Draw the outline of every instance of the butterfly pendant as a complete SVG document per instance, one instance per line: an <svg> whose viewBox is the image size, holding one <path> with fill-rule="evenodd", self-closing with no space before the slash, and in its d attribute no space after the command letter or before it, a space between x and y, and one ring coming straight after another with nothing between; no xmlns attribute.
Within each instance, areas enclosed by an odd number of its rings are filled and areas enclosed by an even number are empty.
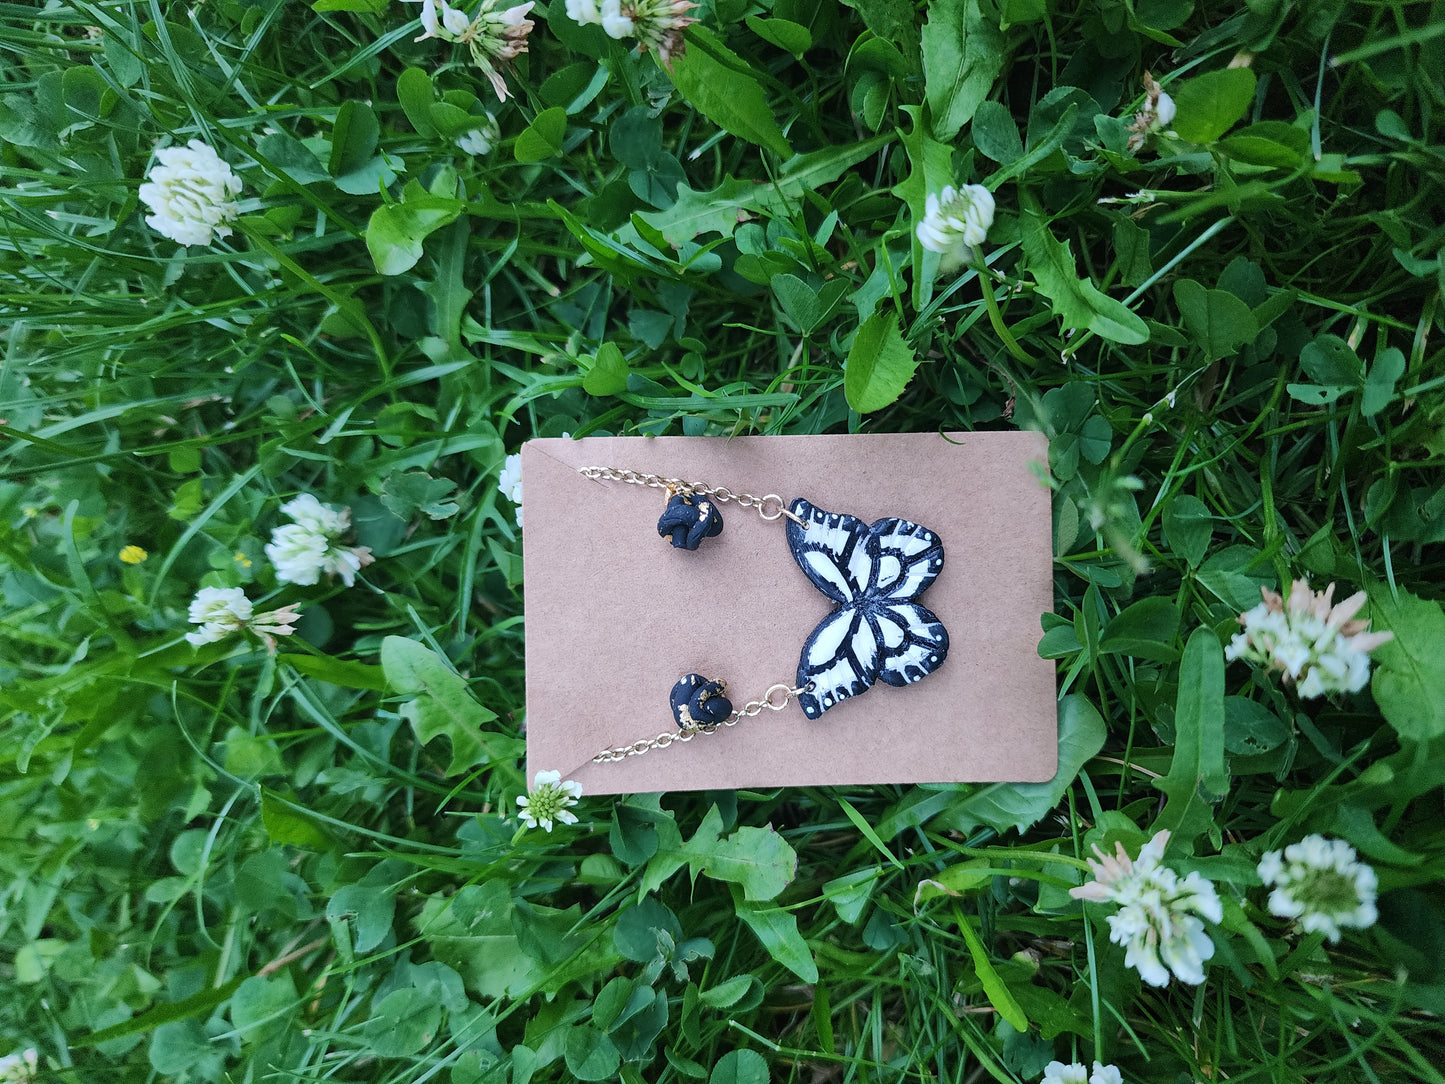
<svg viewBox="0 0 1445 1084"><path fill-rule="evenodd" d="M804 574L838 607L818 624L803 646L797 674L797 685L809 688L797 697L804 714L811 720L846 699L862 693L880 680L895 687L910 684L935 671L946 658L949 642L947 631L936 615L915 601L933 582L943 567L944 553L940 537L923 526L897 518L880 519L869 525L850 515L826 512L798 497L789 508L808 528L789 520L786 530L790 551Z"/></svg>

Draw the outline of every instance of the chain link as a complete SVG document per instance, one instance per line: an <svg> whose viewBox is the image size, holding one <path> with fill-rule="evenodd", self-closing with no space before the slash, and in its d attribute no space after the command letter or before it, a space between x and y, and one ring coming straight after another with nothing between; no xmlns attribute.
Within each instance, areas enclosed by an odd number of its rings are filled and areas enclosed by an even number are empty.
<svg viewBox="0 0 1445 1084"><path fill-rule="evenodd" d="M609 763L621 761L632 756L640 756L654 749L664 749L675 743L686 743L701 734L711 734L724 727L732 727L744 719L758 716L765 710L781 711L799 695L813 687L811 682L804 686L792 687L784 683L775 684L766 691L762 699L751 701L734 710L728 718L719 723L707 724L694 728L662 733L651 739L641 739L631 744L604 749L591 759L593 763ZM781 694L782 700L776 699Z"/></svg>
<svg viewBox="0 0 1445 1084"><path fill-rule="evenodd" d="M732 502L757 510L763 520L770 522L785 516L807 530L808 523L789 510L783 498L776 494L769 494L759 497L744 493L735 494L725 486L714 487L707 484L611 467L588 466L576 468L579 473L592 480L610 480L691 495L708 496L719 503Z"/></svg>

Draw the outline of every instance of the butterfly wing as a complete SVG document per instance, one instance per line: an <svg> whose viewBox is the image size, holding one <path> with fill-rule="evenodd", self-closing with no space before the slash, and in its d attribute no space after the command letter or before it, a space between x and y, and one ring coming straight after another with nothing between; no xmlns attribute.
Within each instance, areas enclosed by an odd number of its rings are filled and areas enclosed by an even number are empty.
<svg viewBox="0 0 1445 1084"><path fill-rule="evenodd" d="M875 683L879 673L880 649L879 638L872 622L856 607L844 606L822 619L803 646L797 673L797 684L806 690L799 695L798 702L807 718L816 719L825 711L842 701L865 691Z"/></svg>
<svg viewBox="0 0 1445 1084"><path fill-rule="evenodd" d="M880 681L897 686L909 685L936 669L947 655L947 630L929 610L912 601L932 584L944 564L941 540L928 528L893 517L866 526L856 517L824 511L799 498L790 509L808 524L807 530L790 521L787 528L790 550L802 570L820 591L841 606L818 625L803 646L797 676L798 685L812 687L798 697L801 708L810 719Z"/></svg>
<svg viewBox="0 0 1445 1084"><path fill-rule="evenodd" d="M792 513L807 524L806 529L790 518L786 527L787 540L793 557L807 577L822 593L835 602L846 603L864 594L876 575L875 547L870 547L870 527L852 515L825 512L799 497L789 506Z"/></svg>

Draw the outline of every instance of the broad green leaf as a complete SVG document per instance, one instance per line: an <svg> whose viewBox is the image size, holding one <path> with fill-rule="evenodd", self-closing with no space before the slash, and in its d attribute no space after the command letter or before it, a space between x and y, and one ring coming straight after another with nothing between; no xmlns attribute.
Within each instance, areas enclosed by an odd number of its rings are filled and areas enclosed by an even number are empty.
<svg viewBox="0 0 1445 1084"><path fill-rule="evenodd" d="M850 407L860 413L875 411L896 402L914 375L918 362L913 350L899 331L897 317L891 313L879 313L870 318L859 328L849 352L845 366L844 381L845 396Z"/></svg>
<svg viewBox="0 0 1445 1084"><path fill-rule="evenodd" d="M1224 757L1224 663L1222 647L1211 628L1197 628L1187 643L1181 664L1175 713L1175 748L1168 775L1153 782L1168 798L1164 809L1155 821L1153 830L1169 829L1177 841L1186 845L1213 826L1212 806L1226 794L1230 783Z"/></svg>
<svg viewBox="0 0 1445 1084"><path fill-rule="evenodd" d="M626 359L621 350L614 342L604 342L599 348L592 366L584 376L582 385L587 394L600 397L616 395L627 389L628 367Z"/></svg>
<svg viewBox="0 0 1445 1084"><path fill-rule="evenodd" d="M1339 337L1331 334L1322 334L1307 344L1300 351L1300 365L1314 382L1324 385L1342 385L1350 388L1359 387L1363 383L1364 367L1363 362L1349 344Z"/></svg>
<svg viewBox="0 0 1445 1084"><path fill-rule="evenodd" d="M1197 497L1189 494L1175 494L1165 505L1161 518L1164 536L1171 550L1183 558L1191 568L1197 568L1207 552L1213 530L1213 518L1207 505Z"/></svg>
<svg viewBox="0 0 1445 1084"><path fill-rule="evenodd" d="M549 108L539 113L524 131L518 135L514 145L514 158L522 163L533 163L544 160L560 153L567 123L566 109L558 106Z"/></svg>
<svg viewBox="0 0 1445 1084"><path fill-rule="evenodd" d="M840 918L846 923L853 924L859 920L867 903L871 899L881 873L879 867L870 867L844 874L825 883L822 889L823 896L834 905Z"/></svg>
<svg viewBox="0 0 1445 1084"><path fill-rule="evenodd" d="M1361 413L1367 417L1373 417L1386 407L1394 398L1395 385L1406 372L1406 358L1398 348L1388 347L1377 356L1370 366L1366 379L1361 402Z"/></svg>
<svg viewBox="0 0 1445 1084"><path fill-rule="evenodd" d="M921 43L927 101L933 120L933 135L940 140L952 140L987 98L1006 61L1006 39L999 27L999 18L990 0L934 0L927 6L928 20L922 31Z"/></svg>
<svg viewBox="0 0 1445 1084"><path fill-rule="evenodd" d="M813 330L821 316L818 294L797 276L785 273L773 276L771 283L772 289L781 307L799 332L807 334Z"/></svg>
<svg viewBox="0 0 1445 1084"><path fill-rule="evenodd" d="M1202 564L1198 573L1198 582L1237 612L1242 612L1261 602L1261 588L1275 585L1275 578L1257 549L1248 546L1234 545L1211 554Z"/></svg>
<svg viewBox="0 0 1445 1084"><path fill-rule="evenodd" d="M292 845L315 850L324 850L330 847L331 839L327 832L314 820L297 808L295 803L281 795L264 788L261 792L261 808L263 825L269 838L275 843Z"/></svg>
<svg viewBox="0 0 1445 1084"><path fill-rule="evenodd" d="M1065 328L1087 328L1107 339L1126 344L1141 344L1149 340L1149 330L1144 321L1123 304L1098 290L1090 280L1077 278L1077 265L1068 244L1057 240L1052 234L1040 214L1031 212L1020 216L1021 241L1027 260L1027 269L1033 276L1041 293L1052 301L1054 312Z"/></svg>
<svg viewBox="0 0 1445 1084"><path fill-rule="evenodd" d="M919 54L919 32L916 20L916 5L909 0L843 0L848 6L859 12L869 30L880 39L879 44L892 43L912 71L917 71Z"/></svg>
<svg viewBox="0 0 1445 1084"><path fill-rule="evenodd" d="M1217 289L1208 289L1190 278L1174 282L1173 294L1189 334L1211 361L1231 356L1241 347L1254 341L1259 332L1258 324L1248 305L1231 292Z"/></svg>
<svg viewBox="0 0 1445 1084"><path fill-rule="evenodd" d="M762 39L800 58L813 45L813 38L807 27L786 19L778 18L763 18L754 15L750 15L745 18L746 25Z"/></svg>
<svg viewBox="0 0 1445 1084"><path fill-rule="evenodd" d="M795 877L797 865L797 855L791 846L771 827L742 826L724 840L718 837L723 820L715 804L684 849L693 872L702 871L712 878L732 882L742 887L745 899L751 902L765 901L777 897Z"/></svg>
<svg viewBox="0 0 1445 1084"><path fill-rule="evenodd" d="M523 952L513 928L513 906L508 883L496 878L484 885L467 885L448 897L437 895L427 898L414 922L417 934L423 938L434 958L459 972L468 990L490 1000L537 988L544 978L543 964ZM613 960L619 958L609 945L606 949Z"/></svg>
<svg viewBox="0 0 1445 1084"><path fill-rule="evenodd" d="M959 799L941 792L933 792L951 802L937 819L937 826L964 832L983 824L1003 833L1010 828L1022 832L1045 817L1062 799L1086 762L1102 749L1107 733L1104 720L1085 696L1068 695L1058 705L1058 766L1053 778L1047 782L1014 784L993 783L981 786ZM890 825L879 832L890 839L897 831Z"/></svg>
<svg viewBox="0 0 1445 1084"><path fill-rule="evenodd" d="M1294 399L1314 405L1325 405L1335 401L1344 395L1364 387L1364 364L1353 349L1344 340L1333 334L1322 334L1304 346L1300 353L1300 365L1313 382L1287 385L1287 390Z"/></svg>
<svg viewBox="0 0 1445 1084"><path fill-rule="evenodd" d="M387 685L381 667L352 661L335 659L328 656L317 656L282 653L275 658L278 664L288 665L300 673L341 687L379 691L386 691Z"/></svg>
<svg viewBox="0 0 1445 1084"><path fill-rule="evenodd" d="M434 521L450 518L459 511L459 506L453 498L457 487L451 479L435 478L421 470L402 471L396 470L387 475L382 484L380 495L382 503L399 518L409 521L419 512Z"/></svg>
<svg viewBox="0 0 1445 1084"><path fill-rule="evenodd" d="M728 178L715 188L707 191L693 190L684 183L677 188L677 201L668 209L656 212L642 212L638 216L649 225L660 231L670 244L679 245L705 233L718 233L730 237L740 222L768 205L773 197L773 191L769 186L753 184L743 180Z"/></svg>
<svg viewBox="0 0 1445 1084"><path fill-rule="evenodd" d="M603 1081L615 1078L620 1060L619 1053L609 1036L586 1024L569 1028L566 1035L564 1052L566 1067L575 1079L582 1081Z"/></svg>
<svg viewBox="0 0 1445 1084"><path fill-rule="evenodd" d="M424 745L439 736L446 736L451 744L452 756L445 774L454 775L472 766L515 755L521 743L482 731L498 716L472 699L466 683L444 660L422 645L405 637L389 636L382 641L380 659L387 681L397 693L415 697L399 708L399 714L410 723L419 743Z"/></svg>
<svg viewBox="0 0 1445 1084"><path fill-rule="evenodd" d="M418 1053L430 1044L435 1037L441 1021L441 1007L430 993L413 988L393 990L373 1008L362 1030L362 1036L376 1054L385 1057L406 1057Z"/></svg>
<svg viewBox="0 0 1445 1084"><path fill-rule="evenodd" d="M770 1077L767 1063L761 1054L749 1049L735 1049L723 1054L714 1067L708 1078L708 1084L769 1084Z"/></svg>
<svg viewBox="0 0 1445 1084"><path fill-rule="evenodd" d="M1265 753L1284 743L1290 737L1290 725L1267 707L1245 697L1227 696L1224 705L1224 741L1227 752L1239 755L1256 755Z"/></svg>
<svg viewBox="0 0 1445 1084"><path fill-rule="evenodd" d="M417 68L406 68L397 79L397 93L399 101L408 120L419 135L429 138L436 135L436 129L430 117L430 108L437 99L429 73Z"/></svg>
<svg viewBox="0 0 1445 1084"><path fill-rule="evenodd" d="M980 153L1003 166L1023 157L1024 147L1016 124L1008 108L1000 102L987 100L980 103L972 119L971 136Z"/></svg>
<svg viewBox="0 0 1445 1084"><path fill-rule="evenodd" d="M354 948L357 953L366 953L379 946L391 929L396 903L396 892L388 885L350 884L339 888L327 904L326 913L328 920L348 920L354 931Z"/></svg>
<svg viewBox="0 0 1445 1084"><path fill-rule="evenodd" d="M669 818L656 820L656 849L651 856L643 882L644 891L655 889L686 863L695 874L702 872L715 879L731 882L741 886L748 901L764 901L777 897L796 874L797 856L785 839L771 828L741 827L725 839L720 838L723 820L715 804L709 810L692 838L683 844L675 823Z"/></svg>
<svg viewBox="0 0 1445 1084"><path fill-rule="evenodd" d="M687 53L672 56L670 75L680 94L709 120L730 133L786 158L792 156L792 149L773 116L761 87L746 61L730 50L710 31L698 22L687 29Z"/></svg>
<svg viewBox="0 0 1445 1084"><path fill-rule="evenodd" d="M226 1059L226 1051L213 1042L197 1020L188 1019L161 1024L153 1034L147 1053L152 1067L159 1073L169 1076L187 1075L187 1079L217 1080L221 1078L221 1071Z"/></svg>
<svg viewBox="0 0 1445 1084"><path fill-rule="evenodd" d="M333 177L341 177L359 170L370 162L378 143L380 127L374 112L366 103L348 98L338 109L332 135L332 148L327 168Z"/></svg>
<svg viewBox="0 0 1445 1084"><path fill-rule="evenodd" d="M1244 115L1254 99L1256 84L1255 73L1249 68L1226 68L1207 73L1169 86L1169 92L1176 105L1176 115L1170 127L1182 138L1194 143L1209 143L1218 138Z"/></svg>
<svg viewBox="0 0 1445 1084"><path fill-rule="evenodd" d="M1179 612L1172 599L1157 596L1148 596L1133 603L1108 622L1102 631L1099 647L1100 654L1120 654L1170 663L1179 656L1172 644L1179 627Z"/></svg>
<svg viewBox="0 0 1445 1084"><path fill-rule="evenodd" d="M330 174L311 150L303 143L291 136L282 132L273 132L262 137L257 143L257 152L274 168L274 172L293 182L303 185L330 178Z"/></svg>
<svg viewBox="0 0 1445 1084"><path fill-rule="evenodd" d="M701 1003L714 1008L724 1009L732 1007L746 995L757 980L751 975L740 975L721 982L700 994Z"/></svg>
<svg viewBox="0 0 1445 1084"><path fill-rule="evenodd" d="M421 194L409 195L407 202L386 204L376 208L371 215L366 232L366 243L377 270L384 275L399 275L411 269L420 259L423 253L422 241L432 233L455 220L464 208L462 201L452 198Z"/></svg>
<svg viewBox="0 0 1445 1084"><path fill-rule="evenodd" d="M270 1033L280 1033L286 1030L290 1015L299 1003L295 985L287 972L283 971L273 977L254 976L243 981L232 997L230 1011L232 1020L243 1041L252 1042L265 1038Z"/></svg>
<svg viewBox="0 0 1445 1084"><path fill-rule="evenodd" d="M1394 638L1373 651L1375 667L1370 689L1386 720L1404 740L1424 742L1445 735L1445 614L1439 604L1416 596L1401 588L1392 594L1387 584L1377 583L1369 586L1371 631L1394 633Z"/></svg>
<svg viewBox="0 0 1445 1084"><path fill-rule="evenodd" d="M735 890L736 914L754 933L773 959L787 968L805 982L812 983L818 981L819 973L811 952L799 931L796 918L792 914L777 907L764 907L737 900L739 893Z"/></svg>
<svg viewBox="0 0 1445 1084"><path fill-rule="evenodd" d="M857 165L897 139L894 132L886 132L857 143L846 143L795 156L784 163L779 171L776 191L785 200L795 200L805 194L835 181Z"/></svg>

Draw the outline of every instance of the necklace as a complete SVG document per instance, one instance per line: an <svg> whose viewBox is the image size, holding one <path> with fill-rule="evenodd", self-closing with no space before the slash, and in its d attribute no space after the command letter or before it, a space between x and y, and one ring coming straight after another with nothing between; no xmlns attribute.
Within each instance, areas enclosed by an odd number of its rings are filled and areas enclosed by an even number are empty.
<svg viewBox="0 0 1445 1084"><path fill-rule="evenodd" d="M843 701L863 693L879 682L901 688L934 672L946 659L949 641L946 627L917 600L941 573L945 556L941 539L927 527L892 516L868 524L849 514L824 511L801 497L786 503L777 493L760 497L702 483L609 467L577 467L585 478L664 489L668 500L657 525L658 534L680 550L694 550L724 530L719 505L730 501L755 510L766 523L786 518L786 540L794 560L813 585L836 606L804 640L794 684L777 683L760 698L735 709L726 695L726 681L686 674L673 686L668 699L678 729L603 750L591 759L596 763L614 762L717 731L768 710L781 711L795 700L810 721Z"/></svg>

